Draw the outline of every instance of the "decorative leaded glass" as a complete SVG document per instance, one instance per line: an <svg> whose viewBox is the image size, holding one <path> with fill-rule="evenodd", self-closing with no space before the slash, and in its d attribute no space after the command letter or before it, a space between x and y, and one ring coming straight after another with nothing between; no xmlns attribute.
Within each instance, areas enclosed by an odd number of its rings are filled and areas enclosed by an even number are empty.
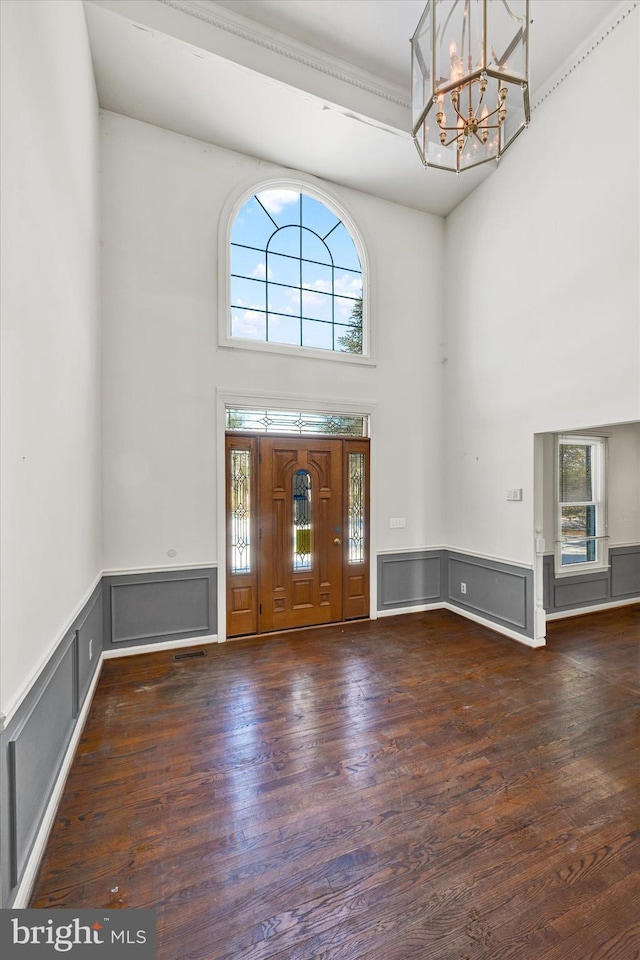
<svg viewBox="0 0 640 960"><path fill-rule="evenodd" d="M368 421L366 417L347 414L329 414L289 411L271 411L228 408L226 412L226 430L231 431L247 431L261 433L296 433L301 435L342 436L363 437L367 436Z"/></svg>
<svg viewBox="0 0 640 960"><path fill-rule="evenodd" d="M293 570L307 570L311 568L311 538L312 534L311 515L311 478L309 472L302 470L298 470L293 477Z"/></svg>
<svg viewBox="0 0 640 960"><path fill-rule="evenodd" d="M250 483L251 455L249 450L232 449L230 452L231 462L231 573L250 573L250 512L251 508L250 497Z"/></svg>
<svg viewBox="0 0 640 960"><path fill-rule="evenodd" d="M348 562L353 563L360 563L364 561L365 525L365 455L361 453L349 453L348 458Z"/></svg>

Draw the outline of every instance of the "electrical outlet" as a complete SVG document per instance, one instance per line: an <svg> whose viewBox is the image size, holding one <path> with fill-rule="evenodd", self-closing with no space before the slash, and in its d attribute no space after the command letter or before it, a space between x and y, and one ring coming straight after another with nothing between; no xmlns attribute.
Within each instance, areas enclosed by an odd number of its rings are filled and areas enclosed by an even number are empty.
<svg viewBox="0 0 640 960"><path fill-rule="evenodd" d="M467 590L467 586L465 582L461 582L460 585L460 590L462 594L466 594Z"/></svg>

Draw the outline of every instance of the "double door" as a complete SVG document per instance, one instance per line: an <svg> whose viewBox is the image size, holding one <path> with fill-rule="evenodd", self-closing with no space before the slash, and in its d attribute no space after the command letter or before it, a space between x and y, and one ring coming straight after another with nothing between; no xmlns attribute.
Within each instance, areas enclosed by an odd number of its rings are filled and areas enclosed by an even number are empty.
<svg viewBox="0 0 640 960"><path fill-rule="evenodd" d="M316 625L369 616L368 500L369 442L365 439L350 439L290 437L260 437L229 433L226 438L227 488L227 636L234 636Z"/></svg>

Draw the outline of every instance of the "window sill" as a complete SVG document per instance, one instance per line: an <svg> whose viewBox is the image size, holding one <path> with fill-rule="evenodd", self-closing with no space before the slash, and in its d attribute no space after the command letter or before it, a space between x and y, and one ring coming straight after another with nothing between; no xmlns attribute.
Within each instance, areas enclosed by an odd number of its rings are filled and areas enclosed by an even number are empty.
<svg viewBox="0 0 640 960"><path fill-rule="evenodd" d="M605 573L609 571L610 567L609 563L577 564L571 565L571 569L564 568L560 568L554 562L554 579L560 579L581 577L591 574Z"/></svg>
<svg viewBox="0 0 640 960"><path fill-rule="evenodd" d="M376 362L371 356L311 348L302 348L291 345L227 338L219 338L219 348L233 350L248 350L254 352L309 359L315 359L368 366L376 366Z"/></svg>
<svg viewBox="0 0 640 960"><path fill-rule="evenodd" d="M285 343L264 343L258 340L245 340L225 338L220 338L218 346L226 350L250 350L256 353L268 353L286 357L304 358L308 360L327 360L339 363L355 363L363 366L376 367L376 362L372 357L357 353L343 353L333 350L318 350L311 347L295 347Z"/></svg>

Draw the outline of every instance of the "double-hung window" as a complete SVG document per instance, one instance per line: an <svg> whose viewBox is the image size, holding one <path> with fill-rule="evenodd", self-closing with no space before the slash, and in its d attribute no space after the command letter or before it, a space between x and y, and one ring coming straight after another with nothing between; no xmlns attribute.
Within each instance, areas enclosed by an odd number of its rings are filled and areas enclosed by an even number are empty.
<svg viewBox="0 0 640 960"><path fill-rule="evenodd" d="M573 575L607 567L606 484L606 439L598 437L562 435L557 437L556 454L556 574Z"/></svg>

